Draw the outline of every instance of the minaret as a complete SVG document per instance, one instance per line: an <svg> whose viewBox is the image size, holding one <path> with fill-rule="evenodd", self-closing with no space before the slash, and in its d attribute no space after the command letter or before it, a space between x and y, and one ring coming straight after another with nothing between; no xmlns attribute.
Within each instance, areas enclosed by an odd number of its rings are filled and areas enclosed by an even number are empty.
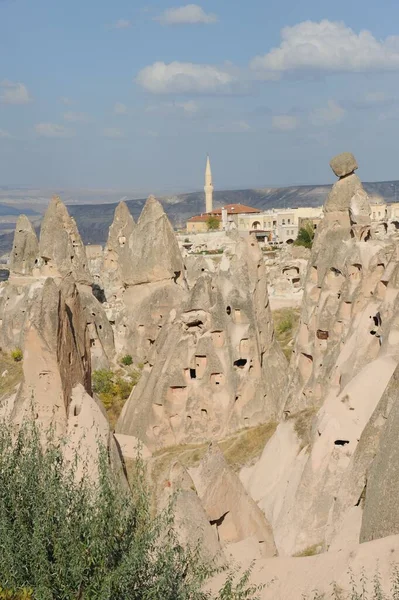
<svg viewBox="0 0 399 600"><path fill-rule="evenodd" d="M212 212L213 208L213 190L214 188L212 182L212 176L209 156L208 154L207 159L205 175L205 186L204 186L206 205L206 213Z"/></svg>

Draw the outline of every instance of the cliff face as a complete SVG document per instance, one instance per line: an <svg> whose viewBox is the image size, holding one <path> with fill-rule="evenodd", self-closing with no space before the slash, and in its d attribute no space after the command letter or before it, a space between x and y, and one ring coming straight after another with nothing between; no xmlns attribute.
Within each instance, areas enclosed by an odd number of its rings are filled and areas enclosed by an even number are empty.
<svg viewBox="0 0 399 600"><path fill-rule="evenodd" d="M263 262L256 240L237 238L235 247L230 256L224 256L216 273L203 271L190 292L187 300L178 311L172 311L148 358L148 365L125 407L117 428L122 433L137 436L149 446L155 447L217 439L239 429L256 425L278 417L281 411L282 395L285 383L285 359L274 337Z"/></svg>
<svg viewBox="0 0 399 600"><path fill-rule="evenodd" d="M310 547L335 548L358 543L361 526L364 540L369 511L363 512L364 496L367 504L376 502L367 480L377 468L372 466L383 433L382 420L391 406L384 394L393 376L399 359L398 314L397 296L398 290L397 234L385 225L374 226L370 224L367 196L354 173L345 172L333 188L326 202L324 219L318 230L308 266L300 321L289 372L284 417L254 470L244 477L248 488L271 522L279 554L291 555ZM385 446L382 461L386 464L388 451Z"/></svg>

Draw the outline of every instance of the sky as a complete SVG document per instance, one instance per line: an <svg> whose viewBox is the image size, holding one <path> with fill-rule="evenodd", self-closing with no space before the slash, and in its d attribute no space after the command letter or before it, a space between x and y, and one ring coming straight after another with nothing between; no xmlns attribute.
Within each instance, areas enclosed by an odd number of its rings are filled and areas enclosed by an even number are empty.
<svg viewBox="0 0 399 600"><path fill-rule="evenodd" d="M399 2L395 0L337 0L330 2L315 0L202 0L195 4L171 0L0 0L0 186L66 187L128 190L134 195L149 193L176 193L200 189L203 185L206 154L210 153L215 189L272 187L333 182L334 177L328 165L330 158L341 151L353 151L359 163L359 176L365 181L399 179Z"/></svg>

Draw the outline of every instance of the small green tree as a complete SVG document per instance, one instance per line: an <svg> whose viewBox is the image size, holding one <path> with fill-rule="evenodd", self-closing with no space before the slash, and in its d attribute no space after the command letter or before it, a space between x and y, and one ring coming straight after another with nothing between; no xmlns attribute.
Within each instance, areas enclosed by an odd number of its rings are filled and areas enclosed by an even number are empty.
<svg viewBox="0 0 399 600"><path fill-rule="evenodd" d="M310 249L312 248L315 232L312 222L308 221L299 229L297 238L294 243L294 245L299 246L303 246Z"/></svg>
<svg viewBox="0 0 399 600"><path fill-rule="evenodd" d="M131 366L133 363L133 359L131 355L126 355L121 358L121 363L125 366Z"/></svg>
<svg viewBox="0 0 399 600"><path fill-rule="evenodd" d="M220 225L220 221L218 217L216 215L210 214L208 217L206 222L208 231L218 230Z"/></svg>

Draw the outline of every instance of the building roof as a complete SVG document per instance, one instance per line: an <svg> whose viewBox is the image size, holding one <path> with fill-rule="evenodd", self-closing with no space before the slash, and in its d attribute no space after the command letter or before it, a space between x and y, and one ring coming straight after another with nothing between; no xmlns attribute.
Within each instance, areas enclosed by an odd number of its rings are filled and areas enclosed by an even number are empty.
<svg viewBox="0 0 399 600"><path fill-rule="evenodd" d="M238 214L257 214L261 212L260 210L244 205L240 204L228 204L223 206L227 211L227 215ZM221 220L222 208L217 208L209 213L205 213L191 217L187 222L203 222L207 221L210 215L215 216Z"/></svg>
<svg viewBox="0 0 399 600"><path fill-rule="evenodd" d="M187 222L191 223L200 222L207 222L209 218L211 215L217 219L217 220L221 221L221 216L222 215L211 212L213 213L206 213L199 215L191 217Z"/></svg>
<svg viewBox="0 0 399 600"><path fill-rule="evenodd" d="M262 212L258 209L253 208L245 205L239 204L228 204L223 206L227 211L227 214L236 214L255 213L259 213ZM222 210L222 208L217 208L212 211L212 214L221 214Z"/></svg>

